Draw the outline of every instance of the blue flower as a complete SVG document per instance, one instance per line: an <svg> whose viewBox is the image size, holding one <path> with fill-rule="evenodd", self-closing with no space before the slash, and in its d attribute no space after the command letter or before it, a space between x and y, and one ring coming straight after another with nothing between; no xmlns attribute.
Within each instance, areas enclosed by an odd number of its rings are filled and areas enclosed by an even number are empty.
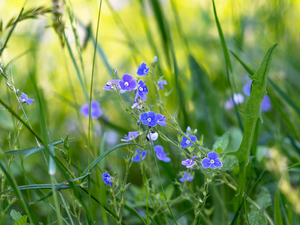
<svg viewBox="0 0 300 225"><path fill-rule="evenodd" d="M251 81L249 82L243 86L243 91L246 96L250 96L250 94L252 82Z"/></svg>
<svg viewBox="0 0 300 225"><path fill-rule="evenodd" d="M160 90L163 90L164 89L164 85L167 85L167 82L164 80L160 81L158 81L158 85Z"/></svg>
<svg viewBox="0 0 300 225"><path fill-rule="evenodd" d="M161 114L156 114L156 118L157 122L160 126L166 126L166 121L165 116L164 116Z"/></svg>
<svg viewBox="0 0 300 225"><path fill-rule="evenodd" d="M146 62L145 64L144 62L138 67L137 71L137 75L142 76L147 75L148 71L149 73L150 68L147 68Z"/></svg>
<svg viewBox="0 0 300 225"><path fill-rule="evenodd" d="M92 119L96 119L100 117L102 114L103 113L100 107L100 103L97 101L93 100L91 103L91 117ZM87 117L88 119L89 117L89 104L86 104L82 105L82 106L80 110L83 116Z"/></svg>
<svg viewBox="0 0 300 225"><path fill-rule="evenodd" d="M147 95L149 91L148 90L146 85L144 84L146 83L140 80L138 83L138 85L135 99L134 100L135 103L136 101L139 97L144 101L146 101L147 98L146 93Z"/></svg>
<svg viewBox="0 0 300 225"><path fill-rule="evenodd" d="M262 100L261 110L262 112L266 112L271 110L272 108L271 100L268 95L265 95L263 101Z"/></svg>
<svg viewBox="0 0 300 225"><path fill-rule="evenodd" d="M202 161L202 165L204 168L208 168L211 167L212 169L220 167L222 167L222 163L220 159L218 158L218 154L215 152L211 152L209 153L208 154L206 159L205 157Z"/></svg>
<svg viewBox="0 0 300 225"><path fill-rule="evenodd" d="M149 133L146 137L147 141L150 141L150 136L152 141L153 141L157 140L158 136L158 133L154 131L151 131L149 136Z"/></svg>
<svg viewBox="0 0 300 225"><path fill-rule="evenodd" d="M242 104L244 101L244 96L242 94L238 93L237 94L233 94L233 101L231 97L228 101L225 102L225 108L226 110L230 109L234 107L234 102L237 105Z"/></svg>
<svg viewBox="0 0 300 225"><path fill-rule="evenodd" d="M156 116L154 112L150 111L150 112L147 113L147 112L141 114L140 117L141 120L144 125L148 125L149 127L153 127L157 125L157 121Z"/></svg>
<svg viewBox="0 0 300 225"><path fill-rule="evenodd" d="M106 86L103 87L104 90L109 91L114 91L117 87L118 91L120 89L120 85L119 84L120 80L115 80L117 81L113 80L109 80L111 81L106 82Z"/></svg>
<svg viewBox="0 0 300 225"><path fill-rule="evenodd" d="M122 90L129 91L130 91L136 88L136 82L132 77L132 76L128 74L124 74L121 81L119 81L119 84Z"/></svg>
<svg viewBox="0 0 300 225"><path fill-rule="evenodd" d="M170 162L172 160L168 157L166 156L169 154L165 153L164 152L164 148L162 146L158 145L154 147L154 151L156 152L156 155L159 160L166 162Z"/></svg>
<svg viewBox="0 0 300 225"><path fill-rule="evenodd" d="M184 148L188 147L193 145L194 144L190 141L196 142L194 141L198 141L197 140L196 136L194 136L190 134L189 135L190 140L188 140L184 135L181 143L181 147ZM186 133L183 134L187 135Z"/></svg>
<svg viewBox="0 0 300 225"><path fill-rule="evenodd" d="M21 94L21 98L20 96L19 99L21 102L22 103L28 103L26 104L31 105L33 103L34 99L29 99L27 95L26 94L22 92Z"/></svg>
<svg viewBox="0 0 300 225"><path fill-rule="evenodd" d="M112 179L110 175L108 173L104 172L102 176L102 178L105 183L105 185L106 185L110 184L112 187L112 183L111 179Z"/></svg>
<svg viewBox="0 0 300 225"><path fill-rule="evenodd" d="M135 153L139 153L134 157L132 157L132 161L137 162L141 161L139 160L144 160L146 156L147 152L148 151L144 151L140 152L140 151L138 148L135 152Z"/></svg>
<svg viewBox="0 0 300 225"><path fill-rule="evenodd" d="M193 178L190 173L184 173L184 176L178 180L182 181L180 182L191 181L193 180Z"/></svg>
<svg viewBox="0 0 300 225"><path fill-rule="evenodd" d="M132 131L134 132L129 132L127 136L126 134L124 137L125 138L120 140L122 141L128 142L138 137L139 136L139 132L137 131Z"/></svg>
<svg viewBox="0 0 300 225"><path fill-rule="evenodd" d="M157 56L155 56L153 60L154 63L157 63Z"/></svg>
<svg viewBox="0 0 300 225"><path fill-rule="evenodd" d="M193 167L191 166L195 165L196 162L193 160L196 158L198 158L198 156L194 156L194 157L191 158L193 159L187 159L182 161L182 165L186 166L188 168Z"/></svg>

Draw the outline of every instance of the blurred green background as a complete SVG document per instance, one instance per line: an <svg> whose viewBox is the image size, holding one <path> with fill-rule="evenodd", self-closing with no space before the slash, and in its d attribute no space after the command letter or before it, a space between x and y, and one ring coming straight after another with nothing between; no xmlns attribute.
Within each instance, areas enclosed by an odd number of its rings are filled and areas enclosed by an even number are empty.
<svg viewBox="0 0 300 225"><path fill-rule="evenodd" d="M105 137L105 148L118 144L126 132L137 130L136 121L125 112L114 92L105 92L102 88L111 77L111 69L117 69L119 76L128 73L136 77L136 69L141 62L151 63L154 56L158 56L158 66L156 76L164 76L168 83L167 90L172 92L167 98L167 106L170 113L179 113L179 122L183 131L188 126L198 130L197 137L204 135L204 145L210 148L217 138L227 131L230 131L230 142L225 152L237 151L242 137L242 131L234 108L227 110L223 106L231 97L227 76L228 66L225 61L220 39L214 17L212 2L205 0L172 1L164 0L158 1L162 14L158 15L153 8L153 1L139 0L111 0L103 1L95 68L93 99L98 100L104 113L99 120L94 120L94 131L93 148L94 156L98 156L101 150L100 144ZM234 83L233 87L234 93L242 93L243 86L250 81L248 77L249 73L234 56L232 52L253 71L257 69L266 51L275 43L280 43L274 54L269 76L274 85L268 83L267 89L272 102L272 110L263 114L263 124L259 125L258 148L251 153L255 158L255 174L253 180L266 168L261 185L267 187L273 199L277 184L284 168L299 161L300 157L299 129L300 125L300 94L299 90L300 80L300 36L300 1L295 0L229 1L216 0L216 9L230 55L232 66L231 79ZM83 169L87 167L87 152L84 148L87 144L81 130L79 120L83 125L83 132L87 135L88 119L81 116L77 116L67 74L69 72L75 93L77 108L86 102L76 71L66 46L62 48L58 36L52 27L52 16L46 13L33 20L29 19L21 22L17 25L1 58L3 65L21 54L21 56L10 64L9 71L13 76L14 86L36 100L31 106L23 105L34 131L40 132L40 122L37 98L29 73L34 74L39 88L43 90L46 106L47 128L54 142L60 139L57 135L65 137L67 133L74 138L70 143L72 161ZM82 57L88 88L91 80L95 33L99 1L94 0L72 0L72 9L78 21L73 23L76 28L82 50ZM293 213L300 213L299 192L299 169L293 169L286 186L281 188L282 197L287 214L285 220L296 225ZM179 194L172 182L179 178L178 173L183 170L180 163L183 157L178 154L178 150L159 139L156 144L162 144L173 160L170 164L160 163L164 186L170 189L171 197ZM36 183L50 183L42 155L34 155L24 161L25 170ZM8 137L13 138L15 121L7 111L0 108L0 152L4 153L10 150ZM112 173L117 172L117 176L122 178L124 169L123 159L129 152L118 150L107 156L101 166ZM13 16L18 15L25 2L18 0L0 0L0 15L4 26ZM138 165L133 165L128 181L132 183L128 196L139 202L139 191L143 191L142 180ZM65 31L74 54L76 63L80 66L80 58L76 49L75 39L66 9L64 8ZM4 79L0 77L0 97L17 111L17 102L12 92L6 87ZM224 220L217 215L218 210L217 199L211 198L207 204L211 212L206 212L207 218L212 218L213 224L223 224ZM35 146L35 139L24 127L21 132L17 148L22 149ZM219 192L228 209L232 207L231 202L234 192L225 187L217 186L213 192ZM20 186L25 183L19 159L12 162L11 170ZM39 208L45 203L39 203L34 205L40 217L38 221L46 221L47 215L55 213L47 208ZM41 1L31 0L26 2L25 10L35 6L52 6L51 1ZM149 83L148 105L155 105L155 91L150 78L145 78ZM203 183L200 173L196 173L193 185L194 189ZM166 134L172 139L177 141L177 134L165 129ZM176 206L179 213L192 206L188 205ZM188 215L179 224L189 224ZM8 34L6 29L1 38L2 44ZM95 204L94 215L101 208ZM132 96L125 94L123 98L132 100ZM236 163L231 173L237 174ZM274 209L270 207L267 212L272 215ZM241 105L242 109L248 100L245 95L245 101ZM152 162L149 153L148 161L150 168ZM19 209L16 203L13 208ZM139 224L134 221L128 224ZM64 181L58 176L57 180Z"/></svg>

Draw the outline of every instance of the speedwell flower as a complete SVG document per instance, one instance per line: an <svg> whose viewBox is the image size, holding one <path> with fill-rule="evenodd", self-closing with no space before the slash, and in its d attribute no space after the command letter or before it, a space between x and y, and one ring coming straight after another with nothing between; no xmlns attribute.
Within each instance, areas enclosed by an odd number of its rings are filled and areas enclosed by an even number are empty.
<svg viewBox="0 0 300 225"><path fill-rule="evenodd" d="M131 75L127 74L124 74L121 81L119 81L120 86L122 90L129 91L130 91L136 88L136 82Z"/></svg>
<svg viewBox="0 0 300 225"><path fill-rule="evenodd" d="M114 91L116 87L119 91L120 88L120 85L119 84L120 80L115 80L117 81L113 80L109 80L111 81L106 82L106 86L103 87L104 90L109 91Z"/></svg>
<svg viewBox="0 0 300 225"><path fill-rule="evenodd" d="M105 183L105 185L106 185L110 184L112 187L112 183L111 179L112 179L110 175L108 173L104 172L102 176L102 178Z"/></svg>
<svg viewBox="0 0 300 225"><path fill-rule="evenodd" d="M19 97L19 99L21 102L22 103L28 103L26 104L31 105L34 100L35 99L29 99L27 95L25 93L21 92L21 97Z"/></svg>
<svg viewBox="0 0 300 225"><path fill-rule="evenodd" d="M165 116L164 116L161 114L156 114L156 118L157 122L160 126L166 126L166 121Z"/></svg>
<svg viewBox="0 0 300 225"><path fill-rule="evenodd" d="M237 94L233 94L233 99L231 98L227 101L225 103L225 108L226 110L230 109L234 107L234 102L237 105L242 104L244 101L244 96L242 94L238 93Z"/></svg>
<svg viewBox="0 0 300 225"><path fill-rule="evenodd" d="M125 138L120 140L122 141L128 142L138 137L139 136L139 132L137 131L132 131L134 132L129 132L127 136L126 134L124 137Z"/></svg>
<svg viewBox="0 0 300 225"><path fill-rule="evenodd" d="M202 165L204 168L208 168L211 167L212 169L220 167L222 167L222 163L220 159L218 158L218 154L215 152L211 152L207 154L207 158L204 158L202 161Z"/></svg>
<svg viewBox="0 0 300 225"><path fill-rule="evenodd" d="M158 136L158 133L154 131L151 131L149 136L149 133L146 137L147 141L153 140L151 141L153 141L157 140ZM150 138L151 136L151 140Z"/></svg>
<svg viewBox="0 0 300 225"><path fill-rule="evenodd" d="M180 182L191 181L193 180L193 178L190 173L184 173L184 176L178 180L182 181Z"/></svg>
<svg viewBox="0 0 300 225"><path fill-rule="evenodd" d="M146 156L147 152L148 151L143 151L141 152L138 148L135 152L135 153L139 153L134 157L132 157L132 161L137 162L141 161L139 160L144 160Z"/></svg>
<svg viewBox="0 0 300 225"><path fill-rule="evenodd" d="M193 167L191 166L195 165L196 162L193 160L196 158L198 158L198 156L194 156L194 157L191 158L193 159L187 159L182 161L182 165L186 166L188 168Z"/></svg>
<svg viewBox="0 0 300 225"><path fill-rule="evenodd" d="M134 102L136 102L136 101L139 97L144 101L146 101L147 98L146 93L147 95L149 91L148 90L146 84L145 86L145 81L144 83L141 79L138 83L138 85L136 93L136 98L135 96Z"/></svg>
<svg viewBox="0 0 300 225"><path fill-rule="evenodd" d="M190 134L189 135L190 140L188 140L184 135L181 143L181 147L184 148L188 147L193 145L194 144L190 141L196 142L194 141L198 141L197 140L196 136L194 136ZM186 133L183 134L187 135Z"/></svg>
<svg viewBox="0 0 300 225"><path fill-rule="evenodd" d="M147 75L148 71L149 73L150 68L147 68L146 62L145 64L144 62L138 67L137 71L137 75L142 76Z"/></svg>
<svg viewBox="0 0 300 225"><path fill-rule="evenodd" d="M102 114L103 113L100 107L100 103L97 101L93 100L91 103L91 117L92 119L96 119L100 117ZM89 104L86 104L82 105L82 106L80 110L83 116L87 117L88 119L89 115Z"/></svg>
<svg viewBox="0 0 300 225"><path fill-rule="evenodd" d="M159 89L162 90L164 89L164 85L168 85L167 84L166 80L161 80L163 81L159 81L157 82L158 84Z"/></svg>
<svg viewBox="0 0 300 225"><path fill-rule="evenodd" d="M170 162L172 160L168 157L166 156L169 154L165 153L164 152L164 148L162 146L158 145L154 147L154 151L156 152L156 155L159 160L166 162Z"/></svg>
<svg viewBox="0 0 300 225"><path fill-rule="evenodd" d="M150 111L150 112L147 113L147 112L141 114L140 117L141 120L144 125L148 125L149 127L153 127L157 125L157 121L156 116L154 112Z"/></svg>

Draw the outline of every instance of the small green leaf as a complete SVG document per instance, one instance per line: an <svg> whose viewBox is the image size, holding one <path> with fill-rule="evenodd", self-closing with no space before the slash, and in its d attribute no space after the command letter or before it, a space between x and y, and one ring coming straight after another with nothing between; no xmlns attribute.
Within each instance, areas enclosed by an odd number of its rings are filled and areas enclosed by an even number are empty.
<svg viewBox="0 0 300 225"><path fill-rule="evenodd" d="M22 218L22 215L18 212L17 212L13 209L12 211L11 209L10 215L15 222Z"/></svg>
<svg viewBox="0 0 300 225"><path fill-rule="evenodd" d="M229 131L223 134L223 135L219 137L213 145L213 150L217 150L216 152L219 154L221 154L223 150L225 150L227 148L229 141Z"/></svg>

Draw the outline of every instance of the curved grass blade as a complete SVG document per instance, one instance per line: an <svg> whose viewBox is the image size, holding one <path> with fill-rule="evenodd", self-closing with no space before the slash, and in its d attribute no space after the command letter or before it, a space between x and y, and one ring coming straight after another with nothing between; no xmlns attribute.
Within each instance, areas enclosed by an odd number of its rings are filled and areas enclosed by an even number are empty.
<svg viewBox="0 0 300 225"><path fill-rule="evenodd" d="M39 147L27 148L26 149L16 150L6 152L4 153L8 155L12 155L27 154L25 155L29 154L29 155L25 157L24 155L23 159L31 155L44 150L46 148L43 146ZM53 146L56 146L63 143L63 141L58 141L53 143ZM71 140L75 138L70 138L67 140Z"/></svg>
<svg viewBox="0 0 300 225"><path fill-rule="evenodd" d="M0 57L1 57L4 50L5 49L8 42L15 28L21 17L24 10L24 8L22 8L18 16L11 29L8 35L8 36L5 41L2 48L0 50Z"/></svg>
<svg viewBox="0 0 300 225"><path fill-rule="evenodd" d="M231 97L233 100L233 94L234 94L236 89L235 86L234 78L233 74L231 61L229 55L228 49L226 43L222 30L217 14L217 13L214 0L212 0L214 14L215 20L217 27L224 55L226 64L226 68L227 78L231 93ZM233 101L235 109L235 111L241 130L243 130L243 124L242 124L240 115L239 115L237 106L235 103L235 101ZM228 70L229 67L229 72ZM231 73L231 77L230 75Z"/></svg>
<svg viewBox="0 0 300 225"><path fill-rule="evenodd" d="M274 205L274 221L276 225L283 225L282 216L281 217L280 202L280 192L278 188L277 189L275 194Z"/></svg>
<svg viewBox="0 0 300 225"><path fill-rule="evenodd" d="M86 168L83 172L84 174L87 173L93 169L104 157L110 153L118 148L129 145L139 145L135 143L121 143L123 144L119 144L109 149L103 153L98 157L91 163L89 168Z"/></svg>
<svg viewBox="0 0 300 225"><path fill-rule="evenodd" d="M26 200L20 191L17 186L17 184L13 176L10 175L10 174L5 168L0 161L0 167L4 174L5 174L6 178L10 184L14 192L14 193L18 199L21 203L23 207L31 222L32 222L36 225L38 225L39 224L36 218L37 218L33 211L31 207Z"/></svg>

